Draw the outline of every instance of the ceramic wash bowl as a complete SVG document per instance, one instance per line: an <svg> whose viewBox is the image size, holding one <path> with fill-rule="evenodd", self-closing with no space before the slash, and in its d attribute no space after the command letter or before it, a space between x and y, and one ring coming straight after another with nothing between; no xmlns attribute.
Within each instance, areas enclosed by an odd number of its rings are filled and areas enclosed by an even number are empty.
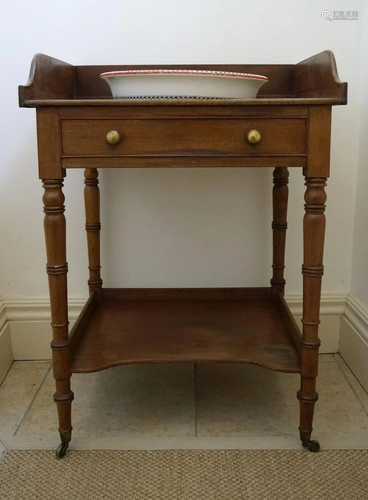
<svg viewBox="0 0 368 500"><path fill-rule="evenodd" d="M255 98L260 88L268 81L267 77L261 75L242 73L219 71L195 70L166 70L157 69L153 70L131 70L106 72L99 75L108 83L114 99L157 98L226 98L249 99Z"/></svg>

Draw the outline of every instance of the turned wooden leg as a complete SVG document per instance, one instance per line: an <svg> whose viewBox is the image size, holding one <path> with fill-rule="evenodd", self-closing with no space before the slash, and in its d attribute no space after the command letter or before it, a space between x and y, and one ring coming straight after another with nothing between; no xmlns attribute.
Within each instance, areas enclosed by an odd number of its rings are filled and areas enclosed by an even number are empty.
<svg viewBox="0 0 368 500"><path fill-rule="evenodd" d="M321 289L323 270L323 257L325 226L325 207L326 195L325 190L326 178L306 178L304 229L304 263L302 267L303 281L303 317L302 321L303 327L301 346L301 388L297 395L300 402L300 436L303 446L307 447L312 451L318 451L319 447L318 442L310 440L312 429L314 406L318 398L315 382L318 370L318 355L320 343L318 336Z"/></svg>
<svg viewBox="0 0 368 500"><path fill-rule="evenodd" d="M86 225L89 263L89 278L88 282L90 294L94 292L100 296L101 294L102 282L100 274L100 232L101 228L100 217L100 193L98 185L98 173L97 169L85 169L85 188L84 193L85 203Z"/></svg>
<svg viewBox="0 0 368 500"><path fill-rule="evenodd" d="M286 232L287 228L288 187L289 172L287 168L283 167L278 167L274 169L273 176L273 181L274 185L273 190L273 220L272 224L273 236L273 275L271 281L272 294L284 293L285 284L284 273Z"/></svg>
<svg viewBox="0 0 368 500"><path fill-rule="evenodd" d="M66 244L66 224L64 214L64 196L62 191L63 181L59 179L55 180L43 180L43 185L45 192L43 197L45 218L44 223L47 257L47 270L49 286L51 309L51 322L53 337L51 344L53 355L53 371L56 384L56 391L54 395L54 400L57 404L59 423L59 430L62 443L58 450L57 454L60 458L65 454L67 446L71 439L72 428L71 423L71 405L73 398L73 393L70 388L71 366L71 352L68 333L67 279Z"/></svg>

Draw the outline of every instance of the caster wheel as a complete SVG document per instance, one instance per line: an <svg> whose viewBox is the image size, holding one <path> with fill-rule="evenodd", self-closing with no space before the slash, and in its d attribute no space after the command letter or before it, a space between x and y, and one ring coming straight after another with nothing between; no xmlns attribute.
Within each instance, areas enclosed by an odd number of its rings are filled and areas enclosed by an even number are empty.
<svg viewBox="0 0 368 500"><path fill-rule="evenodd" d="M69 443L61 443L58 447L56 451L56 457L59 459L63 458L65 455L69 445Z"/></svg>
<svg viewBox="0 0 368 500"><path fill-rule="evenodd" d="M320 451L320 445L318 441L314 440L311 440L303 444L303 446L306 448L311 452L316 452Z"/></svg>

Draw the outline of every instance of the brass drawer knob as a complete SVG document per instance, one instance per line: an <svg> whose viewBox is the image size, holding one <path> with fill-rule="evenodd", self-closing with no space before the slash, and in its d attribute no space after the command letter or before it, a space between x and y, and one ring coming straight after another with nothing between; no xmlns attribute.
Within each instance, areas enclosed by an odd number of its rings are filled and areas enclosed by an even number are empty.
<svg viewBox="0 0 368 500"><path fill-rule="evenodd" d="M260 141L261 137L261 136L260 132L255 129L251 129L247 134L247 140L251 145L256 144Z"/></svg>
<svg viewBox="0 0 368 500"><path fill-rule="evenodd" d="M118 131L114 130L111 130L107 132L106 138L107 142L112 145L114 145L120 142L121 141L121 137Z"/></svg>

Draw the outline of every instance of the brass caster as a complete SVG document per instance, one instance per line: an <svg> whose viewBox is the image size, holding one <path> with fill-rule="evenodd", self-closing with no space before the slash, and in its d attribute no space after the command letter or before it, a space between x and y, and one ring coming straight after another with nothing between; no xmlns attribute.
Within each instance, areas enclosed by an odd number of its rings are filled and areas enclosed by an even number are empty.
<svg viewBox="0 0 368 500"><path fill-rule="evenodd" d="M314 440L310 440L306 442L303 442L303 446L309 450L311 452L316 452L320 451L320 445L318 441Z"/></svg>
<svg viewBox="0 0 368 500"><path fill-rule="evenodd" d="M61 443L58 447L56 451L56 457L59 459L63 458L65 455L69 445L69 443Z"/></svg>

